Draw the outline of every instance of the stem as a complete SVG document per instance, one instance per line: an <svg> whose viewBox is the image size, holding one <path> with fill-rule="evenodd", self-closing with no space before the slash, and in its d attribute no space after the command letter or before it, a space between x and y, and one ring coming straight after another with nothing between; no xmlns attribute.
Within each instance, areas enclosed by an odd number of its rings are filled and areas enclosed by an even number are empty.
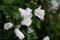
<svg viewBox="0 0 60 40"><path fill-rule="evenodd" d="M27 38L27 40L30 40L30 35L28 33Z"/></svg>

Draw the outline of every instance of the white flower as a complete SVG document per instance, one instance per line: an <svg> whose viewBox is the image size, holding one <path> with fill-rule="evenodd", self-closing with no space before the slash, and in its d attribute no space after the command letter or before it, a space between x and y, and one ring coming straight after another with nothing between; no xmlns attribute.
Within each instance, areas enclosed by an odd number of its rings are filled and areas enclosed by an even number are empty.
<svg viewBox="0 0 60 40"><path fill-rule="evenodd" d="M57 9L60 3L55 0L51 0L51 6L52 4L51 9Z"/></svg>
<svg viewBox="0 0 60 40"><path fill-rule="evenodd" d="M32 10L30 8L26 8L26 10L21 8L19 8L20 15L25 18L28 17L32 18L30 17L32 17L32 12L31 14Z"/></svg>
<svg viewBox="0 0 60 40"><path fill-rule="evenodd" d="M37 10L36 8L34 12L37 17L39 17L39 19L43 20L44 19L45 11L46 10L42 10L41 7L42 6L38 7Z"/></svg>
<svg viewBox="0 0 60 40"><path fill-rule="evenodd" d="M24 19L21 21L22 26L23 25L25 25L29 27L30 26L32 22L31 18L28 17Z"/></svg>
<svg viewBox="0 0 60 40"><path fill-rule="evenodd" d="M13 23L9 22L4 24L4 29L7 30L8 30L8 29L13 27Z"/></svg>
<svg viewBox="0 0 60 40"><path fill-rule="evenodd" d="M31 25L32 21L31 19L32 17L32 12L31 14L32 10L30 8L26 8L26 10L21 8L19 8L19 10L21 14L20 14L23 18L23 20L21 22L22 25L26 25L27 26Z"/></svg>
<svg viewBox="0 0 60 40"><path fill-rule="evenodd" d="M32 33L33 31L33 29L31 28L29 28L27 29L28 33Z"/></svg>
<svg viewBox="0 0 60 40"><path fill-rule="evenodd" d="M24 39L25 36L24 35L18 28L15 28L15 31L14 31L16 35L20 40Z"/></svg>
<svg viewBox="0 0 60 40"><path fill-rule="evenodd" d="M32 9L28 8L26 8L27 17L33 18L32 17Z"/></svg>
<svg viewBox="0 0 60 40"><path fill-rule="evenodd" d="M51 39L47 36L42 39L44 40L49 40Z"/></svg>

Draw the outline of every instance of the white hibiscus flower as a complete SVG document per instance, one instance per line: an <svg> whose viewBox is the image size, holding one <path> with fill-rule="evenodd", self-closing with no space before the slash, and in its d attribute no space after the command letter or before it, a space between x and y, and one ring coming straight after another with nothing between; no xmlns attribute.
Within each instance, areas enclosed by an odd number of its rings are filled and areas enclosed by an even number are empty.
<svg viewBox="0 0 60 40"><path fill-rule="evenodd" d="M28 17L24 19L21 21L22 26L23 25L25 25L29 27L31 25L32 21L32 19Z"/></svg>
<svg viewBox="0 0 60 40"><path fill-rule="evenodd" d="M21 8L19 8L20 14L22 17L27 18L25 17L30 17L31 19L32 16L32 12L31 14L32 10L30 8L26 8L26 10Z"/></svg>
<svg viewBox="0 0 60 40"><path fill-rule="evenodd" d="M44 40L49 40L51 39L47 36L42 39Z"/></svg>
<svg viewBox="0 0 60 40"><path fill-rule="evenodd" d="M38 7L37 10L36 8L34 12L37 17L39 17L39 19L43 20L44 19L45 11L46 10L42 10L41 7L42 6Z"/></svg>
<svg viewBox="0 0 60 40"><path fill-rule="evenodd" d="M26 10L21 8L19 8L19 10L21 14L20 14L23 18L23 20L21 22L22 25L26 25L27 26L31 25L32 21L31 19L32 17L32 12L31 14L32 10L30 8L26 8Z"/></svg>
<svg viewBox="0 0 60 40"><path fill-rule="evenodd" d="M7 30L8 30L8 29L13 27L13 23L9 22L4 24L4 29Z"/></svg>
<svg viewBox="0 0 60 40"><path fill-rule="evenodd" d="M15 28L15 31L14 31L17 37L21 40L25 38L24 34L17 28Z"/></svg>

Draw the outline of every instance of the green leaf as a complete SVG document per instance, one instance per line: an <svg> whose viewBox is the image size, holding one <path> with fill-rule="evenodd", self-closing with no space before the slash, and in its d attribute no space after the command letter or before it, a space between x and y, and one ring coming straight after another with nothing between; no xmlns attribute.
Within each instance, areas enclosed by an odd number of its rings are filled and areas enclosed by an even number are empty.
<svg viewBox="0 0 60 40"><path fill-rule="evenodd" d="M3 0L3 2L7 4L11 4L14 3L15 0Z"/></svg>
<svg viewBox="0 0 60 40"><path fill-rule="evenodd" d="M32 26L33 25L39 29L40 29L41 23L40 25L40 20L36 17L34 17L33 20Z"/></svg>
<svg viewBox="0 0 60 40"><path fill-rule="evenodd" d="M15 10L12 10L13 21L14 20L18 23L16 24L20 24L20 23L22 19L22 18L18 10L17 9L13 9Z"/></svg>

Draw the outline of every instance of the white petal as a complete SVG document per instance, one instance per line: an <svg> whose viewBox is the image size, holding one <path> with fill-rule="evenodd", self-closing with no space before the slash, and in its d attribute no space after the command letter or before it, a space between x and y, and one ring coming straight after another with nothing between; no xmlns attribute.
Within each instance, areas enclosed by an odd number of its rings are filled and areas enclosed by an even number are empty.
<svg viewBox="0 0 60 40"><path fill-rule="evenodd" d="M32 18L33 14L32 16L32 12L28 17Z"/></svg>
<svg viewBox="0 0 60 40"><path fill-rule="evenodd" d="M44 40L49 40L51 39L47 36L42 39Z"/></svg>
<svg viewBox="0 0 60 40"><path fill-rule="evenodd" d="M26 25L27 26L31 25L32 21L31 18L27 17L28 18L23 19L21 22L22 25Z"/></svg>
<svg viewBox="0 0 60 40"><path fill-rule="evenodd" d="M44 20L44 15L40 15L39 18L42 20Z"/></svg>
<svg viewBox="0 0 60 40"><path fill-rule="evenodd" d="M18 28L15 28L15 31L14 31L16 35L20 40L24 39L25 36L24 35Z"/></svg>
<svg viewBox="0 0 60 40"><path fill-rule="evenodd" d="M33 9L27 8L26 7L26 11L27 17L33 18L32 17L32 12L31 14L32 10Z"/></svg>
<svg viewBox="0 0 60 40"><path fill-rule="evenodd" d="M26 17L26 10L25 9L19 8L20 14L22 17Z"/></svg>
<svg viewBox="0 0 60 40"><path fill-rule="evenodd" d="M13 27L13 23L9 22L4 24L4 29L7 30L8 30L8 29Z"/></svg>
<svg viewBox="0 0 60 40"><path fill-rule="evenodd" d="M26 7L26 12L27 10L29 14L30 11L31 14L32 10L33 9L27 8Z"/></svg>
<svg viewBox="0 0 60 40"><path fill-rule="evenodd" d="M40 7L36 8L40 10L41 8L41 6L38 6Z"/></svg>

